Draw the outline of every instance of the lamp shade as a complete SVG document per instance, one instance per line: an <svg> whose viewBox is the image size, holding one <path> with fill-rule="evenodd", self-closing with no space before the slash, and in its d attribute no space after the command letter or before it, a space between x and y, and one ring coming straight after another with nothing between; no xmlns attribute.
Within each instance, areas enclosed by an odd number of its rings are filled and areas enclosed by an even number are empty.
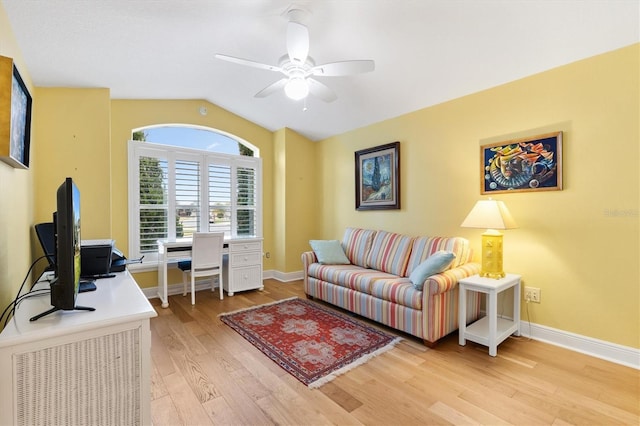
<svg viewBox="0 0 640 426"><path fill-rule="evenodd" d="M517 224L511 215L505 204L501 201L489 199L490 200L482 200L478 201L462 223L460 227L490 229L510 229L517 228Z"/></svg>

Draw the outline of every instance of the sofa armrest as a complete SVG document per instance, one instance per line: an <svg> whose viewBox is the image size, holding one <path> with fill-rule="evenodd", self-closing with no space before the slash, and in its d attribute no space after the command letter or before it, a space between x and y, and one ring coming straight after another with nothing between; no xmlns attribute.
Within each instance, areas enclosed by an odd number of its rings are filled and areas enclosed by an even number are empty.
<svg viewBox="0 0 640 426"><path fill-rule="evenodd" d="M471 262L428 277L424 284L423 291L427 292L427 294L432 295L446 292L451 290L457 286L459 280L479 273L481 269L480 264Z"/></svg>
<svg viewBox="0 0 640 426"><path fill-rule="evenodd" d="M307 252L303 252L301 256L301 258L303 265L303 276L304 288L307 289L308 268L311 264L315 263L318 261L316 256L314 252L313 251L309 251Z"/></svg>
<svg viewBox="0 0 640 426"><path fill-rule="evenodd" d="M303 252L301 256L301 259L303 264L303 268L306 275L306 271L309 265L313 263L317 263L318 261L316 256L314 252L313 251L309 251L307 252Z"/></svg>

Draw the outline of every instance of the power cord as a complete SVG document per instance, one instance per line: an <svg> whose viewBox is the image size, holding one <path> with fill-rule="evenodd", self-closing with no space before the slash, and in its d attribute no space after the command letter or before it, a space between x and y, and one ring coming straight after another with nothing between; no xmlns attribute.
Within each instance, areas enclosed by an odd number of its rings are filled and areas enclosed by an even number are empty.
<svg viewBox="0 0 640 426"><path fill-rule="evenodd" d="M529 328L529 339L527 340L532 340L532 329L530 317L529 307L530 303L530 299L528 297L526 300L526 305L527 321Z"/></svg>
<svg viewBox="0 0 640 426"><path fill-rule="evenodd" d="M27 272L15 298L12 302L9 303L0 316L0 323L5 315L6 314L7 316L4 323L3 328L7 325L8 321L13 315L18 302L20 300L20 295L25 284L35 265L41 260L48 257L44 255L38 258L32 263ZM32 288L38 282L37 279L31 287Z"/></svg>

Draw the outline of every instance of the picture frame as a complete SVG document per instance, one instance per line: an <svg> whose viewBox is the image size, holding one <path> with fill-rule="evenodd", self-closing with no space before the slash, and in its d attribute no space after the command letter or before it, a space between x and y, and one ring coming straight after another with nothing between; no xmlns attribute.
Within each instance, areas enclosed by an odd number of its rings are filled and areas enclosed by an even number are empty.
<svg viewBox="0 0 640 426"><path fill-rule="evenodd" d="M0 160L16 168L28 169L30 157L31 119L32 107L32 98L16 66L11 58L0 56Z"/></svg>
<svg viewBox="0 0 640 426"><path fill-rule="evenodd" d="M562 131L483 145L480 148L480 156L481 194L488 194L518 192L530 192L562 190Z"/></svg>
<svg viewBox="0 0 640 426"><path fill-rule="evenodd" d="M357 151L355 153L355 204L356 210L377 210L400 209L400 142L396 141L391 143Z"/></svg>

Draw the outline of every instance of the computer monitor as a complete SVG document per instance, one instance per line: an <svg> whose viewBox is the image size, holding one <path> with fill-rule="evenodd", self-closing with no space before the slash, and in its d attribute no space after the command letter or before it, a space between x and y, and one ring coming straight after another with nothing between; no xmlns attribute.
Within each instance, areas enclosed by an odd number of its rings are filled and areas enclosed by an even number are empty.
<svg viewBox="0 0 640 426"><path fill-rule="evenodd" d="M31 322L59 310L94 310L94 308L77 306L75 302L79 290L81 270L80 205L80 191L71 178L67 177L59 187L56 194L57 210L54 214L55 244L55 276L51 284L51 301L52 309L31 318Z"/></svg>

